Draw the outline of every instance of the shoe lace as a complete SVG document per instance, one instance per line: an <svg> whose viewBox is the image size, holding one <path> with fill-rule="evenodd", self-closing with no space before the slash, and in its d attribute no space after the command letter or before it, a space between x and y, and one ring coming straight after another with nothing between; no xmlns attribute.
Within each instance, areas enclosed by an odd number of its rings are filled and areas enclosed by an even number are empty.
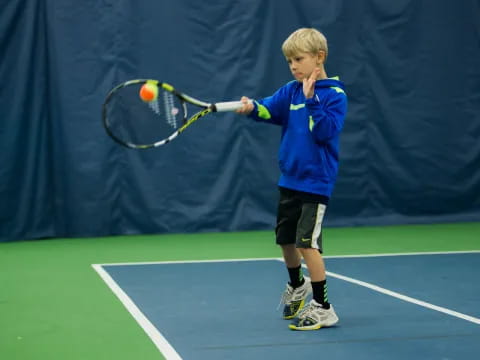
<svg viewBox="0 0 480 360"><path fill-rule="evenodd" d="M294 290L295 289L287 284L286 290L284 291L282 295L279 303L277 307L277 310L279 310L281 306L287 303L291 298L293 294Z"/></svg>
<svg viewBox="0 0 480 360"><path fill-rule="evenodd" d="M301 318L313 317L313 313L314 315L317 310L318 312L318 307L311 303L309 303L299 312L298 317Z"/></svg>

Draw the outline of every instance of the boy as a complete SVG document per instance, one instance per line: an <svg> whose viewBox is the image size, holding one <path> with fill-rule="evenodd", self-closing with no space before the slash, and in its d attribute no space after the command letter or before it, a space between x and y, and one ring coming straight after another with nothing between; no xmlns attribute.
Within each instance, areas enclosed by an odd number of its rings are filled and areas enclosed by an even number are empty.
<svg viewBox="0 0 480 360"><path fill-rule="evenodd" d="M247 97L242 97L243 107L236 112L248 115L255 120L283 126L279 153L279 161L281 176L278 182L280 197L277 214L276 235L276 243L281 247L283 256L289 275L289 281L281 299L284 305L283 318L294 320L288 327L293 330L313 330L334 325L339 321L332 305L328 302L325 267L322 255L322 220L335 183L338 167L338 157L339 135L344 123L347 107L347 102L342 83L336 78L328 78L324 66L328 53L327 40L321 32L311 28L301 28L290 35L282 45L282 51L286 58L295 80L288 83L275 92L272 96L251 103ZM309 271L310 278L302 276L301 259L303 258ZM304 307L307 296L313 292L313 299Z"/></svg>

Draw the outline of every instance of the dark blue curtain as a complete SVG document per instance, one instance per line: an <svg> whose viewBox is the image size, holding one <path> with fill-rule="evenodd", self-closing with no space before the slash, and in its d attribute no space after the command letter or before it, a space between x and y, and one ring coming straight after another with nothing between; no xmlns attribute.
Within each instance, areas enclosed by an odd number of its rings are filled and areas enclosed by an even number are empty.
<svg viewBox="0 0 480 360"><path fill-rule="evenodd" d="M74 237L124 234L272 229L275 219L278 169L276 157L280 128L254 122L234 114L217 114L199 121L174 142L160 149L138 152L119 147L106 136L100 120L101 105L108 90L118 83L135 78L154 78L174 84L180 90L205 101L232 100L244 95L260 98L269 95L291 78L280 48L284 39L298 27L316 27L328 36L330 52L326 68L329 76L339 75L346 85L350 108L341 140L341 163L338 181L326 219L326 225L339 226L466 221L480 221L480 1L418 0L379 1L314 0L248 0L226 1L167 0L157 1L109 0L0 0L0 209L0 241L54 237Z"/></svg>

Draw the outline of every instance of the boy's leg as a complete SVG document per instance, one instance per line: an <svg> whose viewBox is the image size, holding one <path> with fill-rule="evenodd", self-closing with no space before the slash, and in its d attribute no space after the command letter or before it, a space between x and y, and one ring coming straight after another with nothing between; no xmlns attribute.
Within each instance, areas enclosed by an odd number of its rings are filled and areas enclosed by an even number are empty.
<svg viewBox="0 0 480 360"><path fill-rule="evenodd" d="M334 311L333 307L328 303L325 266L322 254L322 223L326 208L326 205L318 203L304 203L302 207L302 213L298 225L296 239L296 244L305 261L312 280L313 296L312 300L301 312L289 327L294 330L313 330L328 326L332 326L338 322L338 318Z"/></svg>
<svg viewBox="0 0 480 360"><path fill-rule="evenodd" d="M302 204L302 212L298 223L296 237L296 246L303 257L307 266L311 278L313 290L313 298L321 305L328 309L329 305L326 296L326 274L324 261L322 255L323 247L322 240L322 225L324 216L326 209L326 205L320 203L306 202Z"/></svg>
<svg viewBox="0 0 480 360"><path fill-rule="evenodd" d="M329 309L330 305L328 301L327 290L326 274L324 261L322 256L317 249L301 249L300 251L305 260L311 279L313 294L313 299L325 309Z"/></svg>
<svg viewBox="0 0 480 360"><path fill-rule="evenodd" d="M296 287L303 283L302 279L301 262L301 254L297 249L295 243L297 224L299 217L300 219L302 202L295 192L285 189L280 189L280 198L277 213L277 223L275 231L276 237L276 242L281 248L286 267L289 273L290 283L294 287Z"/></svg>
<svg viewBox="0 0 480 360"><path fill-rule="evenodd" d="M281 245L282 253L287 268L293 268L297 267L301 265L301 260L302 256L298 249L297 249L295 244L289 244L285 245Z"/></svg>
<svg viewBox="0 0 480 360"><path fill-rule="evenodd" d="M303 273L301 265L301 255L296 247L295 242L297 223L300 217L302 203L299 197L292 191L281 189L277 215L276 238L276 243L282 248L282 253L289 276L289 281L283 294L281 302L284 303L283 316L286 319L291 319L295 317L303 306L307 297L312 291L309 279L303 277Z"/></svg>
<svg viewBox="0 0 480 360"><path fill-rule="evenodd" d="M309 248L311 249L298 249L304 259L308 269L312 282L318 282L326 280L326 271L324 261L322 256L320 252L316 249Z"/></svg>
<svg viewBox="0 0 480 360"><path fill-rule="evenodd" d="M286 265L290 280L289 283L293 288L301 287L304 283L303 271L301 263L302 256L293 243L288 245L281 245L282 252L285 264Z"/></svg>

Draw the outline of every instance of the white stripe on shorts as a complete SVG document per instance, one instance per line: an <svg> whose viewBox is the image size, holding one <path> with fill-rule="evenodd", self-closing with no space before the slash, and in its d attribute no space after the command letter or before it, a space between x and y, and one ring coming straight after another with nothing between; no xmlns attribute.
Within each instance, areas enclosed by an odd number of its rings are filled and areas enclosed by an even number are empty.
<svg viewBox="0 0 480 360"><path fill-rule="evenodd" d="M317 206L317 210L314 229L313 228L312 241L312 248L317 249L319 249L318 240L320 236L322 228L322 224L326 209L326 205L319 203Z"/></svg>

